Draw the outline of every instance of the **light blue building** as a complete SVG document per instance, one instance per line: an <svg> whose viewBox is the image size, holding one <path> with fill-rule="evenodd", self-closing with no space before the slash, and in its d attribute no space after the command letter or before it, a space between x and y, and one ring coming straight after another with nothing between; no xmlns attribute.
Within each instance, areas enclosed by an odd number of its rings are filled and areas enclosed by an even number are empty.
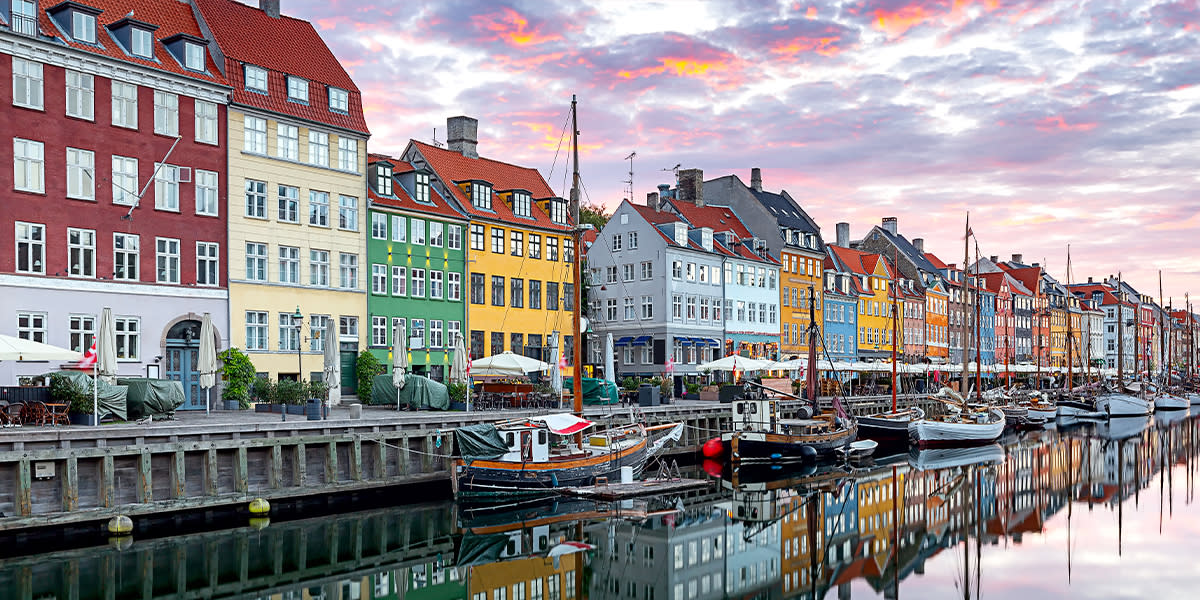
<svg viewBox="0 0 1200 600"><path fill-rule="evenodd" d="M978 300L980 308L979 313L980 317L979 326L979 354L983 365L991 365L995 364L996 351L995 353L996 342L995 329L997 295L986 288L986 284L980 276L976 281L976 288L979 294ZM991 378L995 374L987 374Z"/></svg>
<svg viewBox="0 0 1200 600"><path fill-rule="evenodd" d="M831 269L833 262L827 259L826 264L824 291L824 347L830 360L854 362L857 358L857 308L859 300L858 280L847 273L839 273Z"/></svg>

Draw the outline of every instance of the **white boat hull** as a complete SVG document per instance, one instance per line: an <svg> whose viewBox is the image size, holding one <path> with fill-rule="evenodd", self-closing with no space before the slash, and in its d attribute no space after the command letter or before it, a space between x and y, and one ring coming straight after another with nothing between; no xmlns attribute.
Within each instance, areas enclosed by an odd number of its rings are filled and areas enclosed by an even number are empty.
<svg viewBox="0 0 1200 600"><path fill-rule="evenodd" d="M987 423L961 422L948 422L937 420L922 419L914 421L909 425L909 435L911 440L921 446L947 446L980 444L993 442L1000 437L1006 427L1006 420L1002 411L993 407L989 411L990 419Z"/></svg>
<svg viewBox="0 0 1200 600"><path fill-rule="evenodd" d="M1028 412L1029 418L1042 419L1049 421L1053 421L1058 414L1058 407L1044 408L1039 408L1029 407Z"/></svg>
<svg viewBox="0 0 1200 600"><path fill-rule="evenodd" d="M1154 399L1154 405L1156 410L1183 410L1188 408L1190 404L1189 400L1181 396L1170 394L1159 394Z"/></svg>
<svg viewBox="0 0 1200 600"><path fill-rule="evenodd" d="M1096 405L1098 409L1113 417L1136 416L1145 416L1151 414L1154 410L1154 404L1149 400L1126 394L1107 394L1097 398Z"/></svg>
<svg viewBox="0 0 1200 600"><path fill-rule="evenodd" d="M1191 405L1200 405L1200 393L1188 393L1186 395Z"/></svg>
<svg viewBox="0 0 1200 600"><path fill-rule="evenodd" d="M1106 412L1089 409L1071 405L1059 404L1057 408L1057 414L1058 418L1091 419L1102 419L1108 416Z"/></svg>

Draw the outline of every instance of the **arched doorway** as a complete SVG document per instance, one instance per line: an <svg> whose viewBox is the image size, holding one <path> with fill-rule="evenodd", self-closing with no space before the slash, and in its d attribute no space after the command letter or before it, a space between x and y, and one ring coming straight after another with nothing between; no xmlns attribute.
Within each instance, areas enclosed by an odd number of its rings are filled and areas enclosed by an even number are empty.
<svg viewBox="0 0 1200 600"><path fill-rule="evenodd" d="M181 382L185 396L185 401L180 410L203 410L206 406L204 391L199 388L198 354L201 324L200 320L188 319L177 322L168 330L165 341L164 357L165 361L165 378Z"/></svg>

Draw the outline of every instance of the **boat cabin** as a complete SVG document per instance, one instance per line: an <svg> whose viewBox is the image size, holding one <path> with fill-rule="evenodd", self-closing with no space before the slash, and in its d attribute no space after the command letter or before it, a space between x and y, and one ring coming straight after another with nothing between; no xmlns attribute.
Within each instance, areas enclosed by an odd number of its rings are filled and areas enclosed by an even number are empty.
<svg viewBox="0 0 1200 600"><path fill-rule="evenodd" d="M764 430L775 431L779 422L778 401L762 397L743 397L733 401L733 426L735 430L746 431Z"/></svg>
<svg viewBox="0 0 1200 600"><path fill-rule="evenodd" d="M550 438L549 431L543 427L524 426L504 429L498 432L508 448L508 452L502 456L499 460L515 462L544 462L549 459L550 451Z"/></svg>

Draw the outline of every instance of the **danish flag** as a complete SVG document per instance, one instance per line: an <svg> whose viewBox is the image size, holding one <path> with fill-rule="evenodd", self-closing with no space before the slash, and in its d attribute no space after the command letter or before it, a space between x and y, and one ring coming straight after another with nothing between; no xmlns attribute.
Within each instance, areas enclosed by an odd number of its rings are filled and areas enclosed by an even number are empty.
<svg viewBox="0 0 1200 600"><path fill-rule="evenodd" d="M86 352L81 360L78 364L78 368L85 369L92 368L97 361L97 345L94 337L92 344Z"/></svg>

